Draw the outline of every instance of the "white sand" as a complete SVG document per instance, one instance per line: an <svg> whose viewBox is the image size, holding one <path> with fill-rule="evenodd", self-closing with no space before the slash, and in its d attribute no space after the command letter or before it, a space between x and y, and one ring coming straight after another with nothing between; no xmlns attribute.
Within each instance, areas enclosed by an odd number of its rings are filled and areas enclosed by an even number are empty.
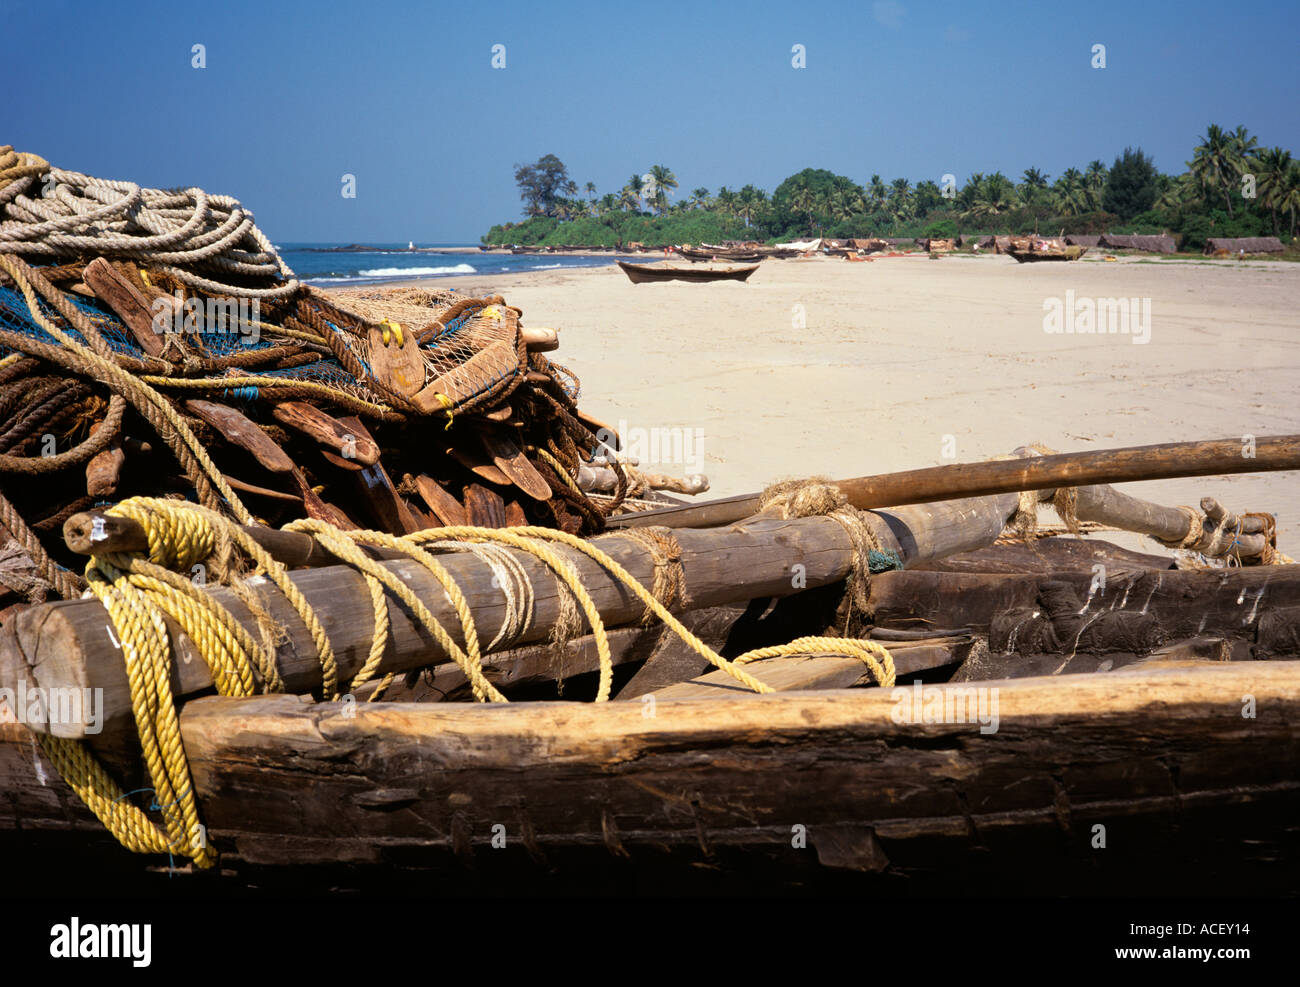
<svg viewBox="0 0 1300 987"><path fill-rule="evenodd" d="M582 409L615 426L703 430L702 468L712 481L711 497L749 492L783 476L821 474L844 477L988 458L1034 440L1062 451L1300 431L1300 263L1139 261L1018 264L1007 256L929 258L912 255L854 264L828 259L765 262L747 283L632 285L616 267L437 279L430 286L498 292L523 309L525 325L559 327L562 347L552 356L582 377ZM1135 483L1126 491L1168 504L1196 504L1209 493L1234 510L1264 510L1278 515L1280 548L1300 557L1300 520L1293 473ZM1125 335L1052 335L1044 331L1044 299L1074 296L1151 298L1150 342L1141 346ZM685 473L696 463L644 463L665 472ZM951 436L955 459L943 458L946 436ZM796 327L800 305L807 327Z"/></svg>

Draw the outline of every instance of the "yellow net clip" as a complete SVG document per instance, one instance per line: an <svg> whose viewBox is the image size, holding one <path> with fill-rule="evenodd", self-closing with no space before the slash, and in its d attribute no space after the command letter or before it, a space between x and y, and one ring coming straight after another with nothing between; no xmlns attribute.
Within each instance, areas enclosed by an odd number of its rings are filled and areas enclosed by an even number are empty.
<svg viewBox="0 0 1300 987"><path fill-rule="evenodd" d="M402 325L392 320L386 318L381 321L380 325L382 329L382 341L385 346L389 345L391 341L395 340L397 346L400 347L404 345Z"/></svg>
<svg viewBox="0 0 1300 987"><path fill-rule="evenodd" d="M448 396L438 391L434 396L447 412L447 423L443 430L450 430L454 418L452 410L454 403Z"/></svg>

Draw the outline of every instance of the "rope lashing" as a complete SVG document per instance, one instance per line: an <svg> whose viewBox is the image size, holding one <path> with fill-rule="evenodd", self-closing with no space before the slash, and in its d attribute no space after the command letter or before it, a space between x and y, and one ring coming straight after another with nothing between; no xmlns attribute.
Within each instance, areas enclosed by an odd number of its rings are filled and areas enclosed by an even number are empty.
<svg viewBox="0 0 1300 987"><path fill-rule="evenodd" d="M849 505L843 492L825 477L814 477L804 480L789 480L777 482L764 490L760 498L760 513L786 519L825 515L840 524L848 535L853 551L850 574L846 580L845 595L841 605L842 617L846 623L854 608L864 613L869 609L869 576L875 573L904 568L903 562L896 552L881 545L865 514Z"/></svg>
<svg viewBox="0 0 1300 987"><path fill-rule="evenodd" d="M647 550L654 564L652 595L668 610L675 606L686 607L688 603L685 575L681 561L682 547L670 528L659 526L647 526L639 528L629 528L619 532L614 536L631 540ZM640 622L647 626L654 620L655 612L647 607Z"/></svg>
<svg viewBox="0 0 1300 987"><path fill-rule="evenodd" d="M272 647L255 639L211 593L176 571L206 564L233 588L241 575L261 576L277 585L307 626L321 663L324 698L337 698L338 667L331 646L315 613L281 566L235 523L212 510L173 500L134 497L110 509L110 513L132 519L147 531L147 553L93 556L86 567L87 584L106 609L120 643L132 697L132 707L161 825L130 800L82 743L46 735L42 741L52 761L78 795L125 847L135 852L183 854L201 867L213 866L216 854L204 838L171 686L172 651L166 621L173 620L201 653L220 695L237 696L284 689ZM555 550L560 545L589 557L642 602L693 650L754 692L774 691L742 667L763 659L818 652L861 658L881 686L892 685L896 676L888 650L873 641L814 637L753 651L729 662L688 630L667 607L686 598L676 539L657 533L656 591L648 590L614 559L591 542L550 528L489 529L464 526L428 530L401 537L373 531L342 531L320 521L302 520L284 529L312 535L325 549L361 573L369 590L375 618L371 651L350 686L354 690L375 676L390 638L387 595L391 593L427 629L463 671L479 701L507 701L484 675L478 631L463 592L433 552L470 552L492 569L507 603L505 620L488 649L521 635L534 619L533 591L516 551L539 560L562 582L591 627L599 658L598 703L610 700L613 664L604 624L574 565ZM386 566L366 555L364 545L398 550L428 570L446 593L461 626L465 647L461 648L412 590ZM240 596L260 622L271 620L246 584ZM372 702L393 677L391 672L370 697ZM247 570L240 569L240 555L252 561Z"/></svg>

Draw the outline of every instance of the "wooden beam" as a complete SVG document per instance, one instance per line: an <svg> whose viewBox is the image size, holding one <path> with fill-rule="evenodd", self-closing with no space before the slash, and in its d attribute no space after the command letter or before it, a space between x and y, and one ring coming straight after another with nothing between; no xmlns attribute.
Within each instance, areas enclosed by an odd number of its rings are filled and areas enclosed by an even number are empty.
<svg viewBox="0 0 1300 987"><path fill-rule="evenodd" d="M569 848L603 856L619 845L629 853L659 846L765 848L793 854L791 828L803 825L814 848L824 830L850 824L870 826L891 860L934 862L935 849L1004 848L1020 870L1061 853L1087 852L1095 822L1124 833L1148 820L1175 822L1240 853L1249 834L1234 824L1245 803L1287 797L1293 807L1300 785L1290 767L1300 758L1300 676L1291 663L1207 663L1195 667L1165 666L1107 675L981 683L996 692L997 730L983 733L967 686L934 686L942 703L971 715L936 723L898 715L916 688L788 692L756 699L660 700L648 716L642 703L531 703L491 709L463 704L361 704L347 714L336 704L311 705L292 697L195 700L182 713L182 731L205 824L218 849L253 863L277 866L331 861L388 867L449 860L456 844L488 847L497 824L505 826L508 841L532 840L542 852ZM1243 717L1242 695L1254 696L1253 718ZM1210 825L1198 809L1221 809Z"/></svg>
<svg viewBox="0 0 1300 987"><path fill-rule="evenodd" d="M1257 439L1251 458L1245 456L1240 438L1185 442L950 465L835 481L852 506L865 509L1061 487L1160 479L1300 469L1300 434ZM610 528L660 525L675 527L706 527L732 523L759 511L760 494L748 494L689 506L659 509L609 519Z"/></svg>
<svg viewBox="0 0 1300 987"><path fill-rule="evenodd" d="M845 529L831 518L817 517L785 521L763 517L719 531L681 530L682 562L693 607L701 608L768 597L783 597L843 580L851 568L853 549ZM106 722L122 721L132 709L123 664L106 612L97 600L77 600L33 608L0 628L0 688L23 677L46 686L103 688ZM899 508L867 515L881 545L909 565L978 547L994 540L1017 498L1013 496ZM345 567L297 571L290 575L318 616L332 645L344 680L360 668L369 652L373 628L368 593L361 575ZM275 586L265 582L254 588L268 612L286 632L276 660L289 689L306 692L319 687L321 674L311 637L301 618ZM469 599L476 624L489 639L505 618L505 600L488 567L473 556L453 554L443 563ZM392 636L379 672L403 671L448 660L445 652L395 599L388 599ZM561 546L557 553L572 561L608 627L640 620L644 607L636 597L591 558ZM534 590L534 620L519 638L520 644L547 638L559 615L561 590L552 572L531 555L514 553ZM388 561L381 563L411 588L462 645L458 619L443 590L430 573L416 562ZM593 540L644 586L653 586L653 562L644 547L614 534ZM174 689L182 696L211 686L210 674L191 642L180 634L174 642L180 657ZM255 619L229 589L209 585L208 590L256 635ZM55 730L79 737L84 725L61 723Z"/></svg>

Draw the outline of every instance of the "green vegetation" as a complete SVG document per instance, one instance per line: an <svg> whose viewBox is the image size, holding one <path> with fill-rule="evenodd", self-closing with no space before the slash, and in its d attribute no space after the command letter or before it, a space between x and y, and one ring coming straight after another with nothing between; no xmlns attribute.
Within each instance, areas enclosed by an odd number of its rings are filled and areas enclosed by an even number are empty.
<svg viewBox="0 0 1300 987"><path fill-rule="evenodd" d="M1064 232L1069 233L1168 233L1179 237L1181 250L1200 250L1208 237L1278 235L1289 243L1300 230L1300 164L1282 147L1263 148L1241 125L1231 131L1210 124L1182 175L1161 175L1140 148L1126 148L1109 167L1097 159L1081 170L1070 168L1049 185L1049 176L1031 166L1016 183L1000 172L972 174L962 187L897 178L887 183L877 174L860 186L851 178L811 167L785 179L771 195L748 183L736 191L724 186L713 196L703 187L677 199L678 178L662 164L630 178L620 191L598 195L594 183L586 182L582 199L562 162L552 154L516 169L525 220L494 226L481 240L487 244L610 246L635 241L652 247L733 239L773 242L810 237L950 237L980 233Z"/></svg>

